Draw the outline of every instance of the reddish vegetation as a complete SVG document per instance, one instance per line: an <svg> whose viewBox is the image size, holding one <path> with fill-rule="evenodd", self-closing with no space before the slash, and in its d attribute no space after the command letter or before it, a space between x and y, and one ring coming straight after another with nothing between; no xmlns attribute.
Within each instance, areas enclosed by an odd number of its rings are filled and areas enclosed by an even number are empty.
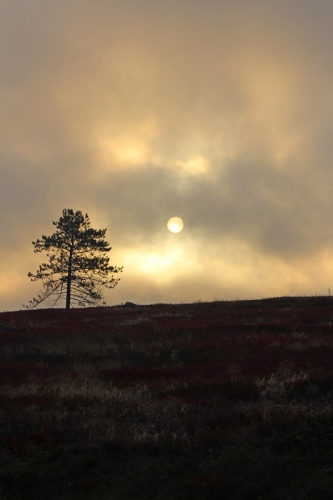
<svg viewBox="0 0 333 500"><path fill-rule="evenodd" d="M0 331L0 408L3 419L0 436L3 447L1 464L12 463L5 471L6 491L13 493L22 462L36 461L36 475L40 473L42 451L47 459L44 464L45 493L56 477L63 477L63 486L77 483L68 480L68 464L72 464L73 473L88 491L92 477L82 479L81 469L68 459L65 447L71 442L81 450L98 444L95 483L100 485L113 469L110 465L106 472L100 468L100 455L111 461L117 452L128 461L128 477L132 477L131 464L139 469L143 454L155 453L162 468L181 454L190 489L215 487L217 496L224 490L227 479L219 477L219 469L229 459L221 456L221 449L228 450L239 458L239 450L244 450L244 464L249 464L245 452L255 446L262 454L258 471L249 473L249 485L258 472L257 483L248 488L262 488L262 477L275 477L275 466L266 474L266 453L272 451L310 453L320 445L326 450L333 449L333 436L330 432L333 415L333 301L331 297L284 297L275 299L171 305L161 304L129 308L113 307L5 312L0 314L0 323L12 327L13 331ZM224 498L246 498L237 464L230 474L230 495ZM202 460L201 474L191 472L193 452ZM165 475L165 489L176 471ZM113 484L117 484L118 473L114 472ZM276 486L282 484L276 475Z"/></svg>
<svg viewBox="0 0 333 500"><path fill-rule="evenodd" d="M68 340L66 356L70 357L70 350L80 350L80 340L99 345L101 350L106 345L105 353L94 373L103 379L124 385L142 381L148 384L182 383L207 385L232 378L250 384L259 378L270 377L272 373L282 374L286 370L295 375L305 370L309 376L322 378L332 375L333 323L332 299L328 297L298 298L285 298L253 301L198 303L194 304L141 306L130 310L119 307L112 307L70 310L42 310L0 313L0 322L15 328L15 332L0 332L0 351L2 358L0 369L1 384L16 384L25 380L57 378L71 369L65 359L57 364L55 352L48 362L43 349L43 344L52 343L60 358ZM116 368L106 368L110 359L119 361ZM85 358L88 363L95 356L87 351ZM108 345L112 341L114 345L112 353ZM55 348L60 340L61 349ZM106 354L109 348L109 361Z"/></svg>

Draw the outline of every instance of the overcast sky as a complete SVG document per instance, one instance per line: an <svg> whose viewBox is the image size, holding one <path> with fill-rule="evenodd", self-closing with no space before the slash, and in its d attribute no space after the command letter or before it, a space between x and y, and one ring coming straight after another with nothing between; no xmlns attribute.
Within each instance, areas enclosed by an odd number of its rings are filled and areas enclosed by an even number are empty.
<svg viewBox="0 0 333 500"><path fill-rule="evenodd" d="M111 265L125 266L118 286L105 295L109 305L130 301L143 304L162 302L190 302L202 300L255 298L288 295L327 295L333 281L333 0L14 0L2 0L0 9L1 105L0 253L0 310L19 310L40 290L40 284L31 283L26 275L46 259L42 254L34 255L31 241L54 232L52 221L57 221L66 207L89 214L93 228L107 228ZM166 225L172 215L183 218L184 230L176 235L169 232Z"/></svg>

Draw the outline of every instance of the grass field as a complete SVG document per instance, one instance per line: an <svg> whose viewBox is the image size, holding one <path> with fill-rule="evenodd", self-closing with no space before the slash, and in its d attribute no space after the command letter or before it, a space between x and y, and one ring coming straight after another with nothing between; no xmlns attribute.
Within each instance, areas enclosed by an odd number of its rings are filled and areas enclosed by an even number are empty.
<svg viewBox="0 0 333 500"><path fill-rule="evenodd" d="M121 500L126 499L161 500L210 499L243 500L251 499L322 500L333 498L333 299L329 297L284 297L275 299L171 305L159 304L132 308L116 307L65 310L51 309L0 313L0 323L13 327L12 331L0 331L0 499L80 499Z"/></svg>

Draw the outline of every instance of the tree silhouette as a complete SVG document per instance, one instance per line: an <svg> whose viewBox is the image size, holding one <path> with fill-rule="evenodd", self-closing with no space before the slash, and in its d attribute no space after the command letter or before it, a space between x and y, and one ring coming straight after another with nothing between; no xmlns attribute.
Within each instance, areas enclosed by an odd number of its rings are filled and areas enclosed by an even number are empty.
<svg viewBox="0 0 333 500"><path fill-rule="evenodd" d="M43 290L24 307L31 309L36 307L44 301L49 299L53 307L64 297L66 308L70 308L72 302L80 307L101 305L103 297L103 288L113 289L119 281L111 275L122 272L122 267L109 266L109 258L106 253L112 249L105 240L106 229L98 230L91 228L88 214L83 215L81 211L75 212L71 209L64 209L58 222L52 222L58 230L50 236L42 236L41 240L37 239L33 244L35 253L45 251L50 262L41 264L35 274L29 272L28 276L34 281L43 280Z"/></svg>

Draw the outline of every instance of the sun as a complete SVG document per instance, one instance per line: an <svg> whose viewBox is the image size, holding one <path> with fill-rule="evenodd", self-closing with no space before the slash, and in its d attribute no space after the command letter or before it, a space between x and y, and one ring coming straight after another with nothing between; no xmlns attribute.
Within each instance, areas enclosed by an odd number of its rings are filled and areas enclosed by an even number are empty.
<svg viewBox="0 0 333 500"><path fill-rule="evenodd" d="M178 217L173 217L169 219L167 223L168 230L174 233L178 233L183 230L184 224L184 223L182 219Z"/></svg>

